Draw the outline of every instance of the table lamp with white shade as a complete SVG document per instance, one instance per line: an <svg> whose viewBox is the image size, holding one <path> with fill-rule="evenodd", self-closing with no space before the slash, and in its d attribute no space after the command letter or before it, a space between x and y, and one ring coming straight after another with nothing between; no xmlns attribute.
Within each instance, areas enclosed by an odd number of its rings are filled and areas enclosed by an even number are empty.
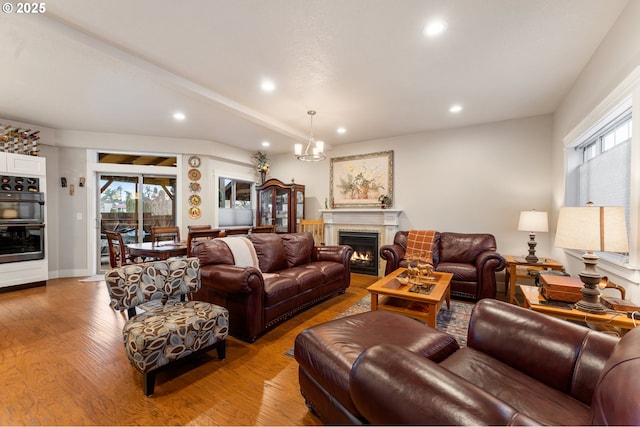
<svg viewBox="0 0 640 427"><path fill-rule="evenodd" d="M590 201L586 207L564 207L560 209L555 240L555 246L562 248L584 250L583 261L586 269L578 274L584 286L581 290L583 299L575 304L576 309L591 313L602 313L607 310L600 302L599 284L602 276L595 270L599 257L593 252L628 252L628 239L624 207L608 207L594 206Z"/></svg>
<svg viewBox="0 0 640 427"><path fill-rule="evenodd" d="M536 232L548 232L548 216L547 212L539 212L534 210L528 211L521 211L518 226L518 231L528 231L529 233L530 239L528 243L529 247L529 255L526 256L526 261L530 263L536 263L540 260L535 254L535 248L537 244L535 240Z"/></svg>

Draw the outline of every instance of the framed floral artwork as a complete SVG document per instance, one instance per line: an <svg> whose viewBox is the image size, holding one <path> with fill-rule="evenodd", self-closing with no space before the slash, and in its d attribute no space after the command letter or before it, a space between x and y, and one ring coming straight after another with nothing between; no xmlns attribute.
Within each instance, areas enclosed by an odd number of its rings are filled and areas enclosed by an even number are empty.
<svg viewBox="0 0 640 427"><path fill-rule="evenodd" d="M330 167L330 197L335 208L346 207L381 207L381 197L386 195L390 201L386 206L390 206L393 200L393 151L385 151L361 155L331 158Z"/></svg>

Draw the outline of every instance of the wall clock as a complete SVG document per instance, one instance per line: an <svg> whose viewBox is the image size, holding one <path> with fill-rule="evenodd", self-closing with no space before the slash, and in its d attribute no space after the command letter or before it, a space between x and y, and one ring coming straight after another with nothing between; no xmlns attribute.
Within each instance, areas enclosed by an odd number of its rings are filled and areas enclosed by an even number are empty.
<svg viewBox="0 0 640 427"><path fill-rule="evenodd" d="M201 159L197 156L191 156L190 158L189 156L188 162L189 166L193 168L198 168L201 164Z"/></svg>

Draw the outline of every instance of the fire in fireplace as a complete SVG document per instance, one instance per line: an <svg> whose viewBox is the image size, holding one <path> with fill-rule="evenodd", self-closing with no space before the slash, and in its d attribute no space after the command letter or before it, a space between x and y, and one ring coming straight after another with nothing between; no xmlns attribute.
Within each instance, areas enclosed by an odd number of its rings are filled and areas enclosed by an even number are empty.
<svg viewBox="0 0 640 427"><path fill-rule="evenodd" d="M354 251L350 261L351 272L378 276L378 242L379 236L377 232L371 232L346 230L339 230L338 234L339 244L351 246Z"/></svg>

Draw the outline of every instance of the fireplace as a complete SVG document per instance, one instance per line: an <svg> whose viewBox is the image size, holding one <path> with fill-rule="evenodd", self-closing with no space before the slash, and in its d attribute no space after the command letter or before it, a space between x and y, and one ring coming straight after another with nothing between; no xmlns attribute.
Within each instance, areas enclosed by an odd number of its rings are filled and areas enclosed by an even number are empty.
<svg viewBox="0 0 640 427"><path fill-rule="evenodd" d="M351 272L378 276L378 246L379 236L378 232L346 230L339 230L338 236L340 245L348 245L352 247L354 251L350 263Z"/></svg>

